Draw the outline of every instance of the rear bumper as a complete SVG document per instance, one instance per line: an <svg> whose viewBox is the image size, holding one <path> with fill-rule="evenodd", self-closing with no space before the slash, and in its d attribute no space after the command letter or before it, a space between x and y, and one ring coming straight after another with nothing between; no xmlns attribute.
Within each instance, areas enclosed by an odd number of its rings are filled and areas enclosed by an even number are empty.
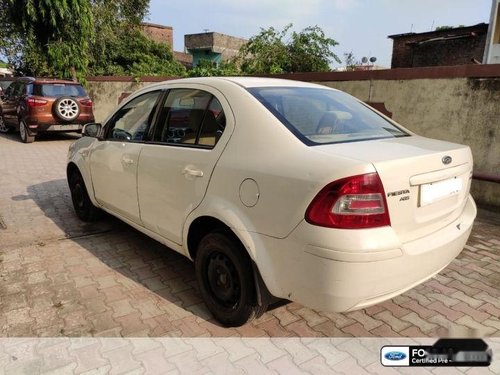
<svg viewBox="0 0 500 375"><path fill-rule="evenodd" d="M68 123L56 120L52 115L48 116L44 116L34 117L29 116L25 118L25 122L28 126L30 135L35 135L44 132L70 132L81 131L84 125L95 121L93 115L81 114L78 119L72 122Z"/></svg>
<svg viewBox="0 0 500 375"><path fill-rule="evenodd" d="M448 265L462 250L470 234L477 210L473 199L469 196L462 214L453 222L434 233L407 243L400 243L392 228L388 227L356 231L342 231L312 226L305 222L301 223L287 239L263 239L265 249L262 256L257 255L256 261L263 278L271 293L279 297L296 301L306 306L325 311L348 311L366 307L396 296L430 278Z"/></svg>
<svg viewBox="0 0 500 375"><path fill-rule="evenodd" d="M82 130L84 124L40 124L41 125L35 124L28 124L29 132L32 135L36 135L40 133L49 132L78 132Z"/></svg>

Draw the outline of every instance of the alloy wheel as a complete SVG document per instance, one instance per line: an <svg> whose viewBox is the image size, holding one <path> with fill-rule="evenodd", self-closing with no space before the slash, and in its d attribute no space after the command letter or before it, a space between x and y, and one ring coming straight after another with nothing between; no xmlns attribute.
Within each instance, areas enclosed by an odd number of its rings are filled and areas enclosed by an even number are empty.
<svg viewBox="0 0 500 375"><path fill-rule="evenodd" d="M60 101L57 105L57 110L61 117L66 120L72 120L78 116L78 105L75 100L74 100L70 98L64 98L64 99Z"/></svg>

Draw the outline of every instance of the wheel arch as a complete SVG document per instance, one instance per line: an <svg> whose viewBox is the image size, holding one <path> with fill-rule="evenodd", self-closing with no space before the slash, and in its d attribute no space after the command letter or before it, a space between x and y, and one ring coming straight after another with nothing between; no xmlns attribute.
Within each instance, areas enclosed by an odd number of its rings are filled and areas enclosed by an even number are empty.
<svg viewBox="0 0 500 375"><path fill-rule="evenodd" d="M96 207L101 207L96 200L94 194L93 184L92 183L89 175L85 171L85 169L80 168L78 164L74 160L70 160L67 165L66 170L67 181L69 182L70 175L75 172L80 174L82 177L90 199Z"/></svg>
<svg viewBox="0 0 500 375"><path fill-rule="evenodd" d="M211 216L199 216L190 223L186 239L188 253L190 258L194 260L196 256L196 252L199 244L204 236L216 230L224 231L231 236L241 244L247 253L252 266L252 271L254 278L255 293L256 303L261 306L266 306L276 299L270 292L262 276L258 266L252 254L255 254L255 245L250 236L245 236L245 232L235 230L218 218Z"/></svg>

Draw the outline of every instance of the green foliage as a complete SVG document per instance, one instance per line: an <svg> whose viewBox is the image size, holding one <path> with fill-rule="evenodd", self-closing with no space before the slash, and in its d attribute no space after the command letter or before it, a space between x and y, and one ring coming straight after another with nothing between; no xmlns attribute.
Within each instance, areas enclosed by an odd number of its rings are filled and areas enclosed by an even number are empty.
<svg viewBox="0 0 500 375"><path fill-rule="evenodd" d="M239 75L240 73L235 63L233 62L223 62L218 65L209 60L200 60L197 66L188 71L187 74L190 77L198 77L221 76L232 76Z"/></svg>
<svg viewBox="0 0 500 375"><path fill-rule="evenodd" d="M16 68L24 71L24 73L36 75L44 74L53 75L61 75L68 78L73 77L84 78L88 63L89 43L93 34L93 20L90 2L86 0L6 0L5 5L6 14L20 41L16 44L24 58Z"/></svg>
<svg viewBox="0 0 500 375"><path fill-rule="evenodd" d="M174 60L169 45L153 42L141 33L139 24L147 14L150 0L1 0L0 5L0 53L6 56L10 64L21 74L40 76L55 76L65 78L77 78L84 82L86 75L165 75L176 76L185 74L185 68Z"/></svg>
<svg viewBox="0 0 500 375"><path fill-rule="evenodd" d="M289 24L283 30L279 31L274 28L262 29L260 33L249 40L240 50L238 61L243 72L250 74L266 74L298 72L330 71L329 65L333 60L340 62L340 58L330 49L339 44L334 39L327 37L321 28L317 26L308 27L299 32L293 31L290 36L290 31L293 25Z"/></svg>
<svg viewBox="0 0 500 375"><path fill-rule="evenodd" d="M0 60L0 68L7 68L8 66L8 64Z"/></svg>
<svg viewBox="0 0 500 375"><path fill-rule="evenodd" d="M461 24L457 26L446 26L448 25L441 26L437 26L435 29L435 31L450 30L450 29L466 27L465 25Z"/></svg>
<svg viewBox="0 0 500 375"><path fill-rule="evenodd" d="M435 29L435 31L449 30L454 28L451 26L444 25L442 26L437 26Z"/></svg>
<svg viewBox="0 0 500 375"><path fill-rule="evenodd" d="M181 64L174 60L172 52L167 44L158 43L148 38L136 27L129 26L121 29L117 29L113 37L106 41L106 45L99 59L94 59L90 67L90 74L95 75L119 75L148 76L178 76L184 74L185 69Z"/></svg>
<svg viewBox="0 0 500 375"><path fill-rule="evenodd" d="M362 63L356 59L352 51L348 52L345 52L344 55L344 59L346 70L347 71L351 71L355 70L357 66L362 65Z"/></svg>

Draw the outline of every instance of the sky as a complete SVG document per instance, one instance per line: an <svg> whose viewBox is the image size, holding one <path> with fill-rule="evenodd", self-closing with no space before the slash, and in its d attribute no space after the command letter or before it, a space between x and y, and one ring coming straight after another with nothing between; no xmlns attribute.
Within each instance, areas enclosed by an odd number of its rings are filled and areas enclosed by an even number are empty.
<svg viewBox="0 0 500 375"><path fill-rule="evenodd" d="M492 0L211 0L151 0L150 13L146 22L172 26L174 35L174 51L184 51L184 35L203 32L207 30L244 38L248 38L259 33L261 28L274 27L279 30L289 23L293 23L295 32L310 26L320 26L326 35L340 43L332 49L342 60L345 52L352 52L358 61L364 56L377 58L377 65L390 67L393 41L386 36L410 32L424 32L433 30L437 26L474 25L481 22L489 23Z"/></svg>

